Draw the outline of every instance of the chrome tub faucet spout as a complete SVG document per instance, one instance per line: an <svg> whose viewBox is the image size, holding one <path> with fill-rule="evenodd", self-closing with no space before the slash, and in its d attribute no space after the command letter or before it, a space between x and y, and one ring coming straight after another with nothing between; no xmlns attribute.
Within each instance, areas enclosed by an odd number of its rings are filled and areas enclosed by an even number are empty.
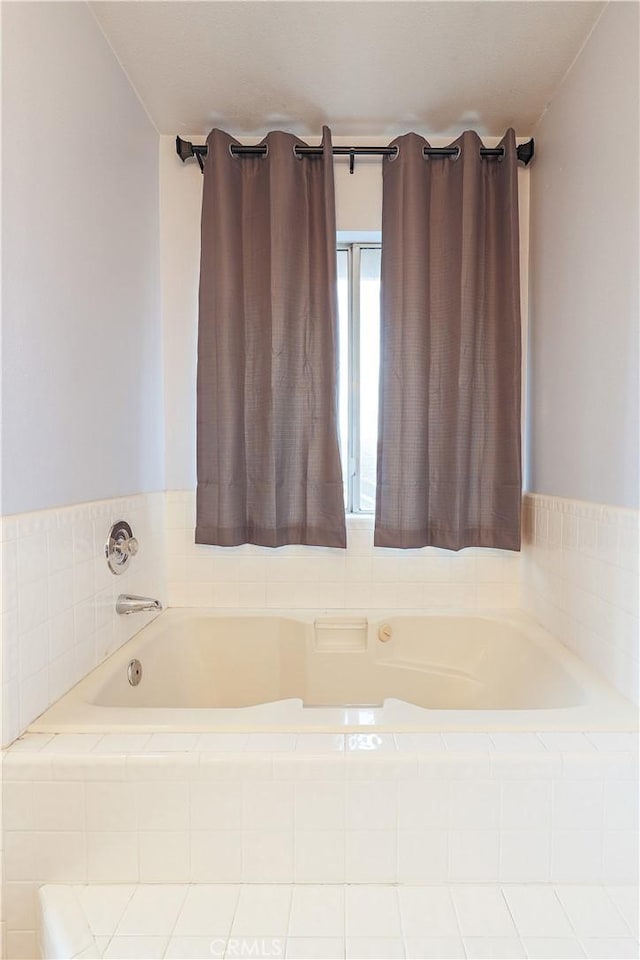
<svg viewBox="0 0 640 960"><path fill-rule="evenodd" d="M161 611L163 606L160 601L156 599L131 595L122 594L118 596L116 604L116 613L122 615L127 615L140 612Z"/></svg>

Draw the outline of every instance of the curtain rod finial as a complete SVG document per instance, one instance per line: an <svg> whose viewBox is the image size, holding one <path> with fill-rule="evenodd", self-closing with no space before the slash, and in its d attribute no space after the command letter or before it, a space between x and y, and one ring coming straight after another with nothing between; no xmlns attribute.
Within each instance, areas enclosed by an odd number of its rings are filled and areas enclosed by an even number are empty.
<svg viewBox="0 0 640 960"><path fill-rule="evenodd" d="M176 138L176 152L177 154L183 162L194 155L193 146L189 141L184 140L178 135Z"/></svg>
<svg viewBox="0 0 640 960"><path fill-rule="evenodd" d="M535 147L534 139L533 138L528 141L517 146L517 151L518 159L527 167L533 158Z"/></svg>

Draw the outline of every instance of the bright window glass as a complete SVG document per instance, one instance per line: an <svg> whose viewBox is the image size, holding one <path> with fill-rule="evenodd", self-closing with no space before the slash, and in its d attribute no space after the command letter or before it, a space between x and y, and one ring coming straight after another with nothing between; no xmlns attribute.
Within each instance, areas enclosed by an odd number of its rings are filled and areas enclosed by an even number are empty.
<svg viewBox="0 0 640 960"><path fill-rule="evenodd" d="M339 404L341 445L345 483L345 501L348 510L354 512L373 512L375 508L378 408L380 315L380 246L375 244L344 244L338 248L338 284L340 356L339 381L340 395Z"/></svg>
<svg viewBox="0 0 640 960"><path fill-rule="evenodd" d="M350 257L350 250L340 248L337 252L338 303L339 319L339 424L341 453L343 469L345 506L349 509L349 473L348 469L349 457L349 389L350 353L349 349Z"/></svg>
<svg viewBox="0 0 640 960"><path fill-rule="evenodd" d="M359 458L358 482L359 486L358 506L361 511L375 512L376 465L377 453L380 317L380 262L381 252L379 248L366 248L361 250L360 261L360 290L359 345L360 349Z"/></svg>

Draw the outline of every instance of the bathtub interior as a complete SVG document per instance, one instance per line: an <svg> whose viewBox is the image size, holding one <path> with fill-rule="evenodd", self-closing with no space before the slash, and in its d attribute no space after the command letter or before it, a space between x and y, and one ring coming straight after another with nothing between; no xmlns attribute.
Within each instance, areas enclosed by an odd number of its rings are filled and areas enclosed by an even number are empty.
<svg viewBox="0 0 640 960"><path fill-rule="evenodd" d="M392 616L379 621L316 618L311 620L282 616L205 616L194 611L189 617L167 618L138 634L133 655L140 661L143 677L137 686L130 685L127 674L129 659L121 655L90 694L90 703L100 707L147 708L240 708L291 700L300 701L304 707L381 706L390 699L433 710L539 709L576 706L584 702L584 690L543 645L532 643L509 622L488 618L453 616Z"/></svg>

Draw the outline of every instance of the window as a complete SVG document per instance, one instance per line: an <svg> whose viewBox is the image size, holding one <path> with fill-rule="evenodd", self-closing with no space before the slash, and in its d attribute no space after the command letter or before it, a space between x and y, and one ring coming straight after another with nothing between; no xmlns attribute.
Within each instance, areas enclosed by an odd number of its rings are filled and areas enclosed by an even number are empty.
<svg viewBox="0 0 640 960"><path fill-rule="evenodd" d="M337 251L338 271L339 343L339 409L340 439L345 485L345 504L348 512L375 512L375 500L378 417L379 344L380 326L380 270L381 248L379 243L339 243Z"/></svg>

